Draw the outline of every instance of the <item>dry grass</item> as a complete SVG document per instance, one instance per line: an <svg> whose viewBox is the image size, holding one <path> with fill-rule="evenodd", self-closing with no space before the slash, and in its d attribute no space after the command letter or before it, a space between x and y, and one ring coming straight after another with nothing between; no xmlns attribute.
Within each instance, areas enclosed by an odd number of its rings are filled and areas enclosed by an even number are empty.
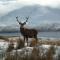
<svg viewBox="0 0 60 60"><path fill-rule="evenodd" d="M53 45L60 46L60 40L38 40L37 44L40 45L42 44L47 45ZM32 47L36 46L36 40L34 39L33 38L30 44L30 47Z"/></svg>
<svg viewBox="0 0 60 60"><path fill-rule="evenodd" d="M55 54L55 50L54 46L51 46L48 50L46 54L47 58L45 59L49 60L53 60L53 55Z"/></svg>
<svg viewBox="0 0 60 60"><path fill-rule="evenodd" d="M39 39L37 43L40 45L42 44L49 45L55 45L60 46L60 40L44 40L44 41L40 39ZM7 41L9 41L9 38L10 38L14 41L16 42L18 39L16 39L20 37L9 37L0 36L0 39ZM31 41L30 46L35 46L36 44L36 40L35 39L31 39L33 40ZM23 40L21 39L20 39L21 41Z"/></svg>
<svg viewBox="0 0 60 60"><path fill-rule="evenodd" d="M53 57L55 53L55 49L54 46L51 46L45 54L43 53L44 50L43 49L41 54L41 51L40 51L41 49L38 48L38 49L35 47L36 46L36 40L35 39L32 39L31 43L30 43L30 47L34 47L30 56L28 56L28 54L26 56L22 57L15 54L15 55L11 55L10 52L15 48L13 46L14 46L13 41L10 41L11 44L10 43L8 49L7 49L7 53L8 55L7 54L5 60L53 60ZM56 45L56 46L60 46L60 41L56 40L55 41L52 41L52 40L45 40L46 41L38 40L38 42L37 43L38 45L45 44L45 45ZM16 39L18 45L17 45L17 48L16 49L20 49L24 47L24 41L22 39ZM60 59L60 55L58 55L58 60ZM2 37L1 37L2 40ZM13 40L13 39L12 40ZM42 54L43 53L43 54Z"/></svg>
<svg viewBox="0 0 60 60"><path fill-rule="evenodd" d="M47 40L43 41L39 40L41 41L38 43L48 45L53 45L60 46L60 41L56 40L57 41L53 40L55 41Z"/></svg>
<svg viewBox="0 0 60 60"><path fill-rule="evenodd" d="M24 39L23 41L20 37L17 41L17 48L15 49L20 49L24 47Z"/></svg>
<svg viewBox="0 0 60 60"><path fill-rule="evenodd" d="M11 52L14 48L14 44L12 40L10 40L9 43L8 47L6 51L7 52Z"/></svg>
<svg viewBox="0 0 60 60"><path fill-rule="evenodd" d="M33 47L37 45L35 44L37 44L35 39L32 39L31 44L30 42L30 47Z"/></svg>
<svg viewBox="0 0 60 60"><path fill-rule="evenodd" d="M54 46L51 46L45 54L44 54L43 50L44 51L43 49L41 54L41 51L39 50L42 50L36 47L34 47L31 54L29 56L28 54L22 57L15 54L16 55L12 55L8 54L6 59L4 60L53 60L53 57L55 53L55 49Z"/></svg>

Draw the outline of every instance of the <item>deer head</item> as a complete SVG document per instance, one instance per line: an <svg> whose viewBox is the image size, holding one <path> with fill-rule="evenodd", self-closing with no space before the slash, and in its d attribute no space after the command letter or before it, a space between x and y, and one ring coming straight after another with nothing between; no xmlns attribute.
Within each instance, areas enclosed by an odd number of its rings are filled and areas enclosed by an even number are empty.
<svg viewBox="0 0 60 60"><path fill-rule="evenodd" d="M17 21L22 28L24 25L25 25L29 18L29 16L25 18L27 20L24 22L23 23L18 20L18 16L16 17Z"/></svg>

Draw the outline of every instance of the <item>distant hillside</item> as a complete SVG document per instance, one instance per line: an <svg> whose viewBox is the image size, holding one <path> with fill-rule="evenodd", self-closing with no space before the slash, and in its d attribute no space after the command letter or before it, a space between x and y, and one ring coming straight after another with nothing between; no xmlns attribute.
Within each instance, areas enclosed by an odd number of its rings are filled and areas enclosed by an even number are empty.
<svg viewBox="0 0 60 60"><path fill-rule="evenodd" d="M16 16L19 16L19 21L23 21L24 20L25 21L26 20L25 17L30 16L30 17L27 23L29 23L27 25L28 27L26 28L33 28L33 27L39 31L60 31L60 19L59 21L60 17L60 9L51 8L47 7L45 7L38 5L32 5L30 6L25 6L21 8L15 10L11 12L4 16L0 17L0 32L15 32L19 31L19 26L16 20ZM3 25L3 26L2 27L2 25ZM29 27L30 26L32 27Z"/></svg>
<svg viewBox="0 0 60 60"><path fill-rule="evenodd" d="M38 5L32 5L30 6L25 6L19 9L17 9L11 12L6 15L1 17L0 20L0 24L11 25L12 24L16 24L14 25L18 24L16 22L16 18L14 17L18 16L22 17L21 19L20 17L19 20L21 21L26 19L23 19L23 17L24 17L29 16L31 17L28 22L30 22L29 25L35 25L35 26L40 24L43 23L43 24L46 23L55 23L53 22L59 23L60 19L59 21L60 17L60 9L51 8L47 7L45 7Z"/></svg>
<svg viewBox="0 0 60 60"><path fill-rule="evenodd" d="M40 32L46 31L44 32L55 31L60 31L60 24L55 24L57 23L53 24L47 24L41 25L34 27L33 28ZM20 27L16 25L11 25L13 26L9 26L1 27L0 25L0 34L2 32L3 33L8 32L6 33L10 32L8 33L16 32L20 32ZM26 26L26 28L31 29L33 27Z"/></svg>

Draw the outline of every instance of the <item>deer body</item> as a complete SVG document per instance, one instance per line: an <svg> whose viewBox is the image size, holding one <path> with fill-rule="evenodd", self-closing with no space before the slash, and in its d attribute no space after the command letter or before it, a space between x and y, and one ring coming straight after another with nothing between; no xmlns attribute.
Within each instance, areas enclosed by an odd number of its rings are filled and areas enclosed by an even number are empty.
<svg viewBox="0 0 60 60"><path fill-rule="evenodd" d="M38 32L34 29L30 29L24 28L20 28L20 31L23 36L27 37L32 38L36 37L37 33Z"/></svg>
<svg viewBox="0 0 60 60"><path fill-rule="evenodd" d="M18 21L18 18L17 20L20 26L20 31L22 35L24 38L24 43L26 38L27 44L28 46L28 38L35 38L37 43L37 31L34 29L29 29L24 27L25 23L26 25L27 19L26 22L22 23Z"/></svg>

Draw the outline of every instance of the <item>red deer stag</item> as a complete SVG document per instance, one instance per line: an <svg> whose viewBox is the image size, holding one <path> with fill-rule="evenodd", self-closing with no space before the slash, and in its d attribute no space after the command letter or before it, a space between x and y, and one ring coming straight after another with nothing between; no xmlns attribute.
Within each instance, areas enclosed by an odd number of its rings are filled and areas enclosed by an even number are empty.
<svg viewBox="0 0 60 60"><path fill-rule="evenodd" d="M16 18L18 23L19 23L20 27L20 31L22 35L24 38L24 43L26 38L27 44L28 47L28 38L35 38L36 39L36 43L37 43L37 39L38 41L37 36L37 31L34 29L29 29L24 27L24 26L28 20L29 18L30 17L26 17L26 21L23 23L19 22L18 18L17 16Z"/></svg>

